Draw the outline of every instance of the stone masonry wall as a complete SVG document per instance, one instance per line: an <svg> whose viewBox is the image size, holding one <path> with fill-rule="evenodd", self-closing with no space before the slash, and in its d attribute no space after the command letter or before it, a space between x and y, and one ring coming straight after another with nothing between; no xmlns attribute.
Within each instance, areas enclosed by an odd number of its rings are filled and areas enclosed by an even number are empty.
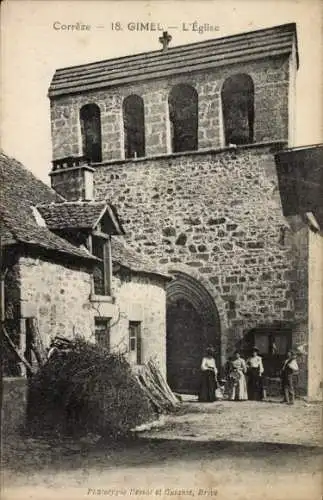
<svg viewBox="0 0 323 500"><path fill-rule="evenodd" d="M15 258L15 261L8 262L8 266L7 271L5 277L5 320L9 322L16 319L20 317L20 271L18 262Z"/></svg>
<svg viewBox="0 0 323 500"><path fill-rule="evenodd" d="M295 321L292 332L292 344L294 348L300 346L308 344L309 338L308 315L309 293L309 228L302 224L293 229L290 235L295 259L295 281L293 285L293 290L295 313ZM298 362L300 370L298 378L299 389L302 393L306 393L308 376L308 358L305 354L298 357Z"/></svg>
<svg viewBox="0 0 323 500"><path fill-rule="evenodd" d="M85 196L85 178L84 169L80 168L74 168L61 170L57 172L52 173L51 178L51 186L56 192L60 194L66 199L70 201L84 200Z"/></svg>
<svg viewBox="0 0 323 500"><path fill-rule="evenodd" d="M5 377L2 381L2 394L1 417L1 431L3 442L7 443L12 440L15 441L21 439L21 431L25 425L25 418L27 398L27 382L26 378L18 377Z"/></svg>
<svg viewBox="0 0 323 500"><path fill-rule="evenodd" d="M145 115L146 156L170 153L170 125L168 115L168 95L174 85L184 83L192 85L198 92L199 123L198 128L198 148L202 149L222 147L224 145L221 103L221 88L225 79L233 74L246 73L252 77L255 90L255 109L254 142L288 140L288 95L289 61L285 56L226 66L199 73L190 73L173 77L162 78L152 81L74 95L58 97L51 100L51 116L53 159L58 159L68 156L82 156L81 135L79 117L80 108L87 103L95 103L100 107L102 135L102 157L104 161L124 158L124 138L122 114L122 103L124 98L131 94L138 94L144 99Z"/></svg>
<svg viewBox="0 0 323 500"><path fill-rule="evenodd" d="M165 350L166 334L166 312L165 281L152 276L146 277L133 273L126 276L113 276L112 285L113 300L90 300L92 278L90 271L61 264L28 257L21 257L20 264L22 313L24 317L33 316L37 318L39 330L46 347L55 335L62 335L70 338L77 333L93 341L95 340L94 331L95 318L104 317L111 318L110 345L112 349L128 350L128 321L140 321L142 325L142 338L143 362L156 355L163 372L166 368L166 354Z"/></svg>
<svg viewBox="0 0 323 500"><path fill-rule="evenodd" d="M111 333L111 347L114 349L128 350L129 342L129 333L128 331L129 321L137 321L141 322L142 356L142 363L146 362L151 357L157 359L162 372L166 375L166 301L165 282L154 278L137 275L136 276L128 274L128 278L115 276L115 293L116 303L119 309L119 320Z"/></svg>
<svg viewBox="0 0 323 500"><path fill-rule="evenodd" d="M22 315L26 317L33 316L38 319L38 327L45 345L49 345L50 339L56 335L71 337L75 334L80 333L89 339L93 332L93 312L90 311L89 298L91 291L91 275L89 271L70 267L66 265L29 257L20 257Z"/></svg>
<svg viewBox="0 0 323 500"><path fill-rule="evenodd" d="M310 230L309 233L309 327L308 350L308 366L309 376L308 395L310 399L322 401L323 393L323 338L322 334L323 330L323 310L322 306L323 290L323 234L318 232L316 233Z"/></svg>
<svg viewBox="0 0 323 500"><path fill-rule="evenodd" d="M116 206L122 219L129 242L136 251L152 258L160 265L174 269L183 265L194 270L216 301L219 294L226 306L229 340L227 346L229 351L246 330L261 324L271 324L274 320L290 322L294 319L295 274L294 269L295 259L293 247L288 239L282 242L281 233L288 226L282 214L273 153L268 145L223 150L218 152L176 155L150 160L137 160L97 166L94 179L96 199L107 198Z"/></svg>

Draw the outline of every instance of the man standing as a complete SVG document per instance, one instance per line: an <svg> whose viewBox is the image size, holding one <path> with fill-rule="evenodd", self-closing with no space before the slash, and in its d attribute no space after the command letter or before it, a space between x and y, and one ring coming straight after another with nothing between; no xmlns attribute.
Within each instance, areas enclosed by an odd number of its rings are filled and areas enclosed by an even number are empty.
<svg viewBox="0 0 323 500"><path fill-rule="evenodd" d="M287 358L284 363L281 371L281 375L282 387L284 398L283 403L294 404L295 395L294 386L294 376L298 373L299 369L296 358L296 356L292 351L288 351Z"/></svg>

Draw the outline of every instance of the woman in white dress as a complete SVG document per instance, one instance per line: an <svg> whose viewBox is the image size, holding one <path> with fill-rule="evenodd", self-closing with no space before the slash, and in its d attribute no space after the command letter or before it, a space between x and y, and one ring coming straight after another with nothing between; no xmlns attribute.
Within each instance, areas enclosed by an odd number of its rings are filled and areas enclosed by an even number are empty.
<svg viewBox="0 0 323 500"><path fill-rule="evenodd" d="M248 377L247 389L249 400L256 400L260 401L263 400L264 393L263 386L263 380L262 378L264 370L262 359L259 355L259 350L255 347L252 352L252 356L247 359L247 379Z"/></svg>
<svg viewBox="0 0 323 500"><path fill-rule="evenodd" d="M245 376L246 370L246 364L244 359L240 357L240 352L236 351L233 358L230 363L229 374L230 385L229 398L231 400L248 400L246 380Z"/></svg>

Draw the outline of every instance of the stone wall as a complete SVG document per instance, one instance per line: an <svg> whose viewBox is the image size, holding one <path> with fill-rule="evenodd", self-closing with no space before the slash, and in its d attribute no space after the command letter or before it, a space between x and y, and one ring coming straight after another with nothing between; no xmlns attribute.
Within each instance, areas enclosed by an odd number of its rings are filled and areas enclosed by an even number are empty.
<svg viewBox="0 0 323 500"><path fill-rule="evenodd" d="M294 349L303 346L305 352L307 351L308 337L309 333L308 322L309 275L309 231L307 226L302 223L299 217L294 217L294 221L290 223L291 226L290 241L293 247L293 251L295 258L295 281L293 285L293 292L295 312L295 321L292 332L292 345ZM298 362L300 370L298 378L298 383L301 394L306 393L308 376L308 358L306 354L298 355Z"/></svg>
<svg viewBox="0 0 323 500"><path fill-rule="evenodd" d="M66 200L71 201L77 201L81 199L84 200L85 198L85 169L81 167L79 168L64 168L64 170L56 171L51 173L51 186L55 191L63 196Z"/></svg>
<svg viewBox="0 0 323 500"><path fill-rule="evenodd" d="M18 439L17 434L22 429L25 424L25 420L27 397L27 379L21 377L17 378L4 378L2 382L2 394L1 417L1 432L4 440L6 441L12 439L10 438Z"/></svg>
<svg viewBox="0 0 323 500"><path fill-rule="evenodd" d="M255 109L254 142L282 140L287 140L288 134L289 59L282 56L240 64L229 65L205 71L158 79L104 90L92 91L76 95L58 97L51 100L51 116L53 159L82 155L82 146L79 116L79 112L82 106L89 103L95 103L99 106L101 113L102 145L102 157L104 161L124 158L124 137L122 113L122 103L124 98L132 94L138 94L144 99L145 115L146 156L171 153L170 124L168 113L168 95L174 85L181 83L192 85L198 93L198 149L215 148L224 146L224 140L221 103L221 88L225 79L233 74L246 73L252 77L254 84L254 105Z"/></svg>
<svg viewBox="0 0 323 500"><path fill-rule="evenodd" d="M61 335L71 338L76 334L80 334L90 340L95 341L95 318L105 317L111 320L110 343L111 349L128 351L129 321L141 321L143 362L156 355L163 372L166 365L166 312L165 280L152 275L146 276L135 273L124 273L113 276L112 285L112 297L101 297L95 296L90 300L92 289L92 279L90 270L70 266L66 264L28 257L20 257L21 312L23 317L36 317L38 321L38 327L46 348L55 335Z"/></svg>
<svg viewBox="0 0 323 500"><path fill-rule="evenodd" d="M22 342L23 340L19 334L20 328L20 270L17 255L13 252L8 252L4 251L3 265L5 270L4 316L4 323L6 330L11 337L16 346L21 349L23 348ZM20 375L24 372L23 367L12 350L9 349L7 345L5 345L3 360L3 373L5 377L15 377Z"/></svg>
<svg viewBox="0 0 323 500"><path fill-rule="evenodd" d="M219 295L226 305L229 341L227 345L228 352L248 329L263 324L267 325L275 321L294 321L295 271L295 252L288 238L281 238L288 226L281 209L272 145L260 145L251 147L232 148L216 152L173 155L161 158L112 163L96 167L94 176L95 196L99 199L107 197L117 208L122 218L129 242L136 251L152 258L166 269L185 266L195 271L216 301Z"/></svg>
<svg viewBox="0 0 323 500"><path fill-rule="evenodd" d="M6 291L5 296L5 320L9 322L16 319L20 317L20 270L17 258L12 258L8 257L4 259L7 263L8 267L5 276L5 287Z"/></svg>
<svg viewBox="0 0 323 500"><path fill-rule="evenodd" d="M90 271L50 261L29 257L21 257L20 261L22 317L35 316L38 320L38 327L46 346L48 346L51 338L57 335L70 337L77 333L81 333L88 338L93 334L93 327L92 323L93 313L90 309L89 299L91 291L91 276Z"/></svg>
<svg viewBox="0 0 323 500"><path fill-rule="evenodd" d="M308 350L308 366L309 376L308 395L311 400L322 400L323 392L323 342L322 338L323 326L323 309L322 305L323 293L323 234L310 231L309 234L309 327Z"/></svg>
<svg viewBox="0 0 323 500"><path fill-rule="evenodd" d="M115 276L115 297L118 308L118 323L112 328L111 335L111 347L115 350L120 349L123 351L128 349L129 343L129 330L128 332L129 321L136 321L141 322L141 350L143 363L154 357L158 361L161 369L166 375L166 302L165 281L157 278L125 274L120 277Z"/></svg>

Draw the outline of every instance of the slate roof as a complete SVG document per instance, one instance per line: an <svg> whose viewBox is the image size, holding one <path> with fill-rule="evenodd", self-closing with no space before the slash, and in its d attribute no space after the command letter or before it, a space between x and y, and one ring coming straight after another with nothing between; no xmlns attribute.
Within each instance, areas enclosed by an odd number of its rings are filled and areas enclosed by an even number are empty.
<svg viewBox="0 0 323 500"><path fill-rule="evenodd" d="M60 202L64 199L48 186L39 180L20 163L1 152L0 155L0 212L1 220L0 233L2 238L2 244L23 243L41 247L48 250L54 250L58 252L88 259L95 260L93 256L84 248L80 248L73 245L64 239L51 232L47 227L40 227L37 222L33 212L33 206L42 203L50 201L55 202Z"/></svg>
<svg viewBox="0 0 323 500"><path fill-rule="evenodd" d="M84 224L90 228L100 217L105 207L112 208L105 202L68 202L51 188L38 179L19 162L0 151L0 228L1 242L2 246L20 243L35 246L76 257L86 258L94 261L98 260L84 247L80 248L73 245L50 230L47 221L52 224L51 229L72 227L69 219L63 220L64 215L72 217L71 221L75 224ZM133 271L161 276L165 278L169 276L157 268L149 259L143 258L114 235L112 239L112 261ZM41 227L35 216L35 207L38 207L39 217L44 223ZM81 208L80 215L76 215L76 210ZM112 213L117 216L114 208ZM85 210L85 204L90 208Z"/></svg>
<svg viewBox="0 0 323 500"><path fill-rule="evenodd" d="M38 204L37 208L45 221L48 228L55 230L70 228L87 229L94 229L107 212L109 218L112 219L114 230L111 234L124 234L123 230L116 211L113 206L104 201L96 202L75 201L75 202L64 201L64 202L45 204Z"/></svg>
<svg viewBox="0 0 323 500"><path fill-rule="evenodd" d="M117 237L113 237L111 240L112 257L113 263L116 263L133 271L147 274L151 274L158 275L166 279L171 279L171 276L161 269L160 269L148 259L141 256L126 244Z"/></svg>
<svg viewBox="0 0 323 500"><path fill-rule="evenodd" d="M218 67L243 61L255 60L261 58L288 55L292 52L294 42L296 46L297 66L298 58L296 28L296 23L290 23L269 28L204 41L175 47L170 47L165 51L160 50L148 52L60 69L56 70L48 91L48 95L51 99L57 96L104 88L152 79Z"/></svg>

